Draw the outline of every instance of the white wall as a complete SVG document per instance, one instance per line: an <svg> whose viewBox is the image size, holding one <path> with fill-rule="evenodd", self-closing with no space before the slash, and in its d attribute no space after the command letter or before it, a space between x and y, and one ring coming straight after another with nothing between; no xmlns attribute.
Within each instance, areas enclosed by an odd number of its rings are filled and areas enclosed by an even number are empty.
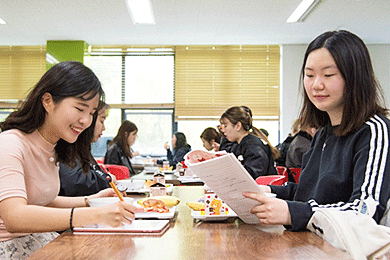
<svg viewBox="0 0 390 260"><path fill-rule="evenodd" d="M299 76L305 51L306 51L307 45L280 45L281 53L281 58L280 65L281 63L280 80L280 141L282 142L287 136L291 129L292 124L294 120L298 115L300 110L301 104L301 96L299 90Z"/></svg>
<svg viewBox="0 0 390 260"><path fill-rule="evenodd" d="M298 116L301 105L301 94L299 90L299 76L304 54L308 45L281 45L281 55L280 98L281 107L280 108L280 140L283 141L287 136L290 131L293 120ZM384 92L387 107L390 108L390 44L380 44L376 45L367 45L369 50L376 76Z"/></svg>
<svg viewBox="0 0 390 260"><path fill-rule="evenodd" d="M390 109L390 44L377 44L373 45L367 45L369 50L374 69L375 74L383 90L386 102L386 106Z"/></svg>

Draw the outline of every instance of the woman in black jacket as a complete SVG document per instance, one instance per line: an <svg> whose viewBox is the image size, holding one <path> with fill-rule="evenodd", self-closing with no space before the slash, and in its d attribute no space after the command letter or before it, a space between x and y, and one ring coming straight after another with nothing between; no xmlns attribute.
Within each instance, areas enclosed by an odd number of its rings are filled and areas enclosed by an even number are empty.
<svg viewBox="0 0 390 260"><path fill-rule="evenodd" d="M173 167L173 169L175 169L177 164L183 161L184 159L185 154L187 154L190 150L191 152L191 147L187 142L186 137L183 133L179 132L177 132L173 135L172 139L173 153L171 150L168 144L166 143L164 147L167 151L167 158L169 162L169 165ZM154 162L158 164L162 164L164 160L154 160Z"/></svg>
<svg viewBox="0 0 390 260"><path fill-rule="evenodd" d="M249 108L241 106L242 107L235 106L237 107L232 107L225 111L220 120L222 128L222 131L226 137L230 142L237 142L237 144L232 151L252 177L254 179L255 179L261 176L278 174L277 173L274 163L273 151L276 150L269 142L266 136L258 129L252 125L252 117Z"/></svg>
<svg viewBox="0 0 390 260"><path fill-rule="evenodd" d="M126 166L129 170L131 176L135 175L135 172L131 164L130 159L132 158L131 147L134 143L137 135L138 129L136 125L132 121L125 120L120 127L117 134L113 140L111 145L107 151L104 158L104 164L108 164L121 165Z"/></svg>

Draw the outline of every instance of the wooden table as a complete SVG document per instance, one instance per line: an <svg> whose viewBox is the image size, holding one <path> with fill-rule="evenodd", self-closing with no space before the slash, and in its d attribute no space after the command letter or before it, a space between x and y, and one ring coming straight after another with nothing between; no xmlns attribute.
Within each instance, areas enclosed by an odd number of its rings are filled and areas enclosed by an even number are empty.
<svg viewBox="0 0 390 260"><path fill-rule="evenodd" d="M172 260L185 259L350 259L348 255L337 249L311 232L289 232L280 227L272 228L246 224L238 219L230 219L224 222L202 222L192 219L189 208L184 203L194 200L203 193L203 188L199 186L180 186L174 188L174 195L182 199L175 216L171 221L171 227L160 237L146 236L137 237L126 235L74 235L70 232L64 233L31 256L29 259L48 259L52 260L61 259L143 259L167 259Z"/></svg>

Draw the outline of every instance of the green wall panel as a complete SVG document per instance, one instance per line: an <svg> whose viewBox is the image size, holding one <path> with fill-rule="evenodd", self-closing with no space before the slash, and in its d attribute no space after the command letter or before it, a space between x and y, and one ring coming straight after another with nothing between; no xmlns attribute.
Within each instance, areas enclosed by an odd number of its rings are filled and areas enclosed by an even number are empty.
<svg viewBox="0 0 390 260"><path fill-rule="evenodd" d="M68 61L72 60L75 61L84 62L84 51L86 47L85 41L47 41L46 49L47 53L47 61L53 59L59 62ZM54 62L46 62L46 68L49 69L56 64Z"/></svg>

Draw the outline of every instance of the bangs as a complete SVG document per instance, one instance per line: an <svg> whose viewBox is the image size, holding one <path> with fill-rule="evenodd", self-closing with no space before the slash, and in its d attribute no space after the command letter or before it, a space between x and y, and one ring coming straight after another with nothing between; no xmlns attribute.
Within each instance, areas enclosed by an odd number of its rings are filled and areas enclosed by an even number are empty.
<svg viewBox="0 0 390 260"><path fill-rule="evenodd" d="M99 100L101 100L102 96L102 92L101 94L98 88L96 88L91 90L90 90L81 94L77 95L76 98L78 98L84 101L90 100L94 98L97 94L100 94L100 96Z"/></svg>

